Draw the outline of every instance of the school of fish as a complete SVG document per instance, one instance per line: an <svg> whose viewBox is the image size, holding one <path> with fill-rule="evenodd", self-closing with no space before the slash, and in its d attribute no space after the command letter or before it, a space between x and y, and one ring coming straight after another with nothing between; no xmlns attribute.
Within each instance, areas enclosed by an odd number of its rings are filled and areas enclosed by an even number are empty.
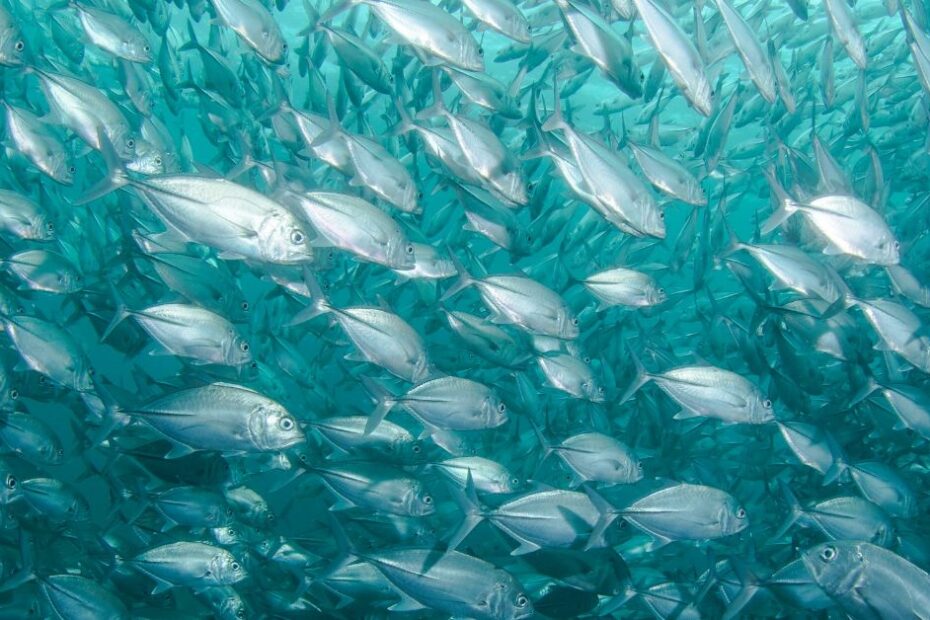
<svg viewBox="0 0 930 620"><path fill-rule="evenodd" d="M385 618L930 619L930 2L919 0L4 0L0 5L0 117L0 619Z"/></svg>

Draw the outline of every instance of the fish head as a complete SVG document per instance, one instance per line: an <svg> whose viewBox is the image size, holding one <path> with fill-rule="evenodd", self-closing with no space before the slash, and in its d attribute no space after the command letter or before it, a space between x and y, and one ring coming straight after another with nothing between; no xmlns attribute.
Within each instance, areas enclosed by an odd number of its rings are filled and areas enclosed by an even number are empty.
<svg viewBox="0 0 930 620"><path fill-rule="evenodd" d="M140 174L149 175L157 175L164 174L170 171L169 165L176 161L174 155L169 153L163 152L146 141L140 138L136 145L134 156L126 165L127 169Z"/></svg>
<svg viewBox="0 0 930 620"><path fill-rule="evenodd" d="M579 333L579 319L567 312L560 312L558 324L559 337L566 340L572 340L578 337Z"/></svg>
<svg viewBox="0 0 930 620"><path fill-rule="evenodd" d="M657 305L665 302L668 298L666 291L662 287L654 286L648 286L645 290L645 296L646 300L649 305Z"/></svg>
<svg viewBox="0 0 930 620"><path fill-rule="evenodd" d="M510 494L518 492L524 487L524 481L517 476L509 472L505 471L498 475L494 476L492 480L495 493L504 494Z"/></svg>
<svg viewBox="0 0 930 620"><path fill-rule="evenodd" d="M750 412L749 419L754 423L761 424L771 422L775 419L772 400L758 396L752 399L750 406Z"/></svg>
<svg viewBox="0 0 930 620"><path fill-rule="evenodd" d="M39 241L49 241L55 238L55 224L46 214L42 213L36 216L33 221L29 222L27 235L29 239Z"/></svg>
<svg viewBox="0 0 930 620"><path fill-rule="evenodd" d="M67 155L63 150L58 152L50 153L42 162L41 167L52 179L64 185L73 185L76 167L69 159Z"/></svg>
<svg viewBox="0 0 930 620"><path fill-rule="evenodd" d="M484 63L484 49L470 36L461 38L461 44L456 64L461 68L468 70L479 72L483 72L485 68Z"/></svg>
<svg viewBox="0 0 930 620"><path fill-rule="evenodd" d="M474 601L476 606L487 610L487 617L515 620L531 617L535 615L532 604L528 596L523 592L522 588L510 574L497 568L489 581L493 585L482 601Z"/></svg>
<svg viewBox="0 0 930 620"><path fill-rule="evenodd" d="M738 533L745 529L749 526L748 516L746 510L735 501L732 497L723 503L720 509L719 521L721 525L721 530L724 535L730 535Z"/></svg>
<svg viewBox="0 0 930 620"><path fill-rule="evenodd" d="M520 12L514 11L505 16L503 22L503 29L507 32L509 37L520 43L528 44L532 42L532 38L528 21Z"/></svg>
<svg viewBox="0 0 930 620"><path fill-rule="evenodd" d="M405 239L402 235L398 235L389 240L387 250L388 258L391 268L401 270L408 270L413 269L416 265L416 253L414 244Z"/></svg>
<svg viewBox="0 0 930 620"><path fill-rule="evenodd" d="M268 24L263 24L259 32L258 38L255 42L256 46L256 50L262 58L272 64L282 64L286 62L288 50L288 46L281 32L273 21Z"/></svg>
<svg viewBox="0 0 930 620"><path fill-rule="evenodd" d="M582 395L591 402L596 403L605 402L606 393L604 387L591 378L582 382L581 387Z"/></svg>
<svg viewBox="0 0 930 620"><path fill-rule="evenodd" d="M223 345L223 352L226 363L230 366L241 368L249 365L252 361L251 347L248 341L240 335L233 333L226 338Z"/></svg>
<svg viewBox="0 0 930 620"><path fill-rule="evenodd" d="M63 463L65 455L63 447L50 439L45 439L38 448L39 455L45 463L51 465L57 465Z"/></svg>
<svg viewBox="0 0 930 620"><path fill-rule="evenodd" d="M0 489L0 504L4 505L23 497L19 489L19 482L17 477L11 472L7 471L1 480L3 485Z"/></svg>
<svg viewBox="0 0 930 620"><path fill-rule="evenodd" d="M153 60L151 44L142 35L137 36L127 36L121 40L120 44L121 56L133 62L144 64L150 64Z"/></svg>
<svg viewBox="0 0 930 620"><path fill-rule="evenodd" d="M401 178L396 181L392 198L396 199L395 203L398 208L407 213L420 213L422 210L418 203L423 198L423 194L415 183L410 182L408 178Z"/></svg>
<svg viewBox="0 0 930 620"><path fill-rule="evenodd" d="M268 451L282 450L306 441L304 433L293 416L281 405L274 403L267 405L260 405L253 410L249 422L249 432L253 443L258 449Z"/></svg>
<svg viewBox="0 0 930 620"><path fill-rule="evenodd" d="M618 79L622 90L633 99L640 99L643 95L643 87L645 79L645 75L633 61L633 57L629 56L623 58Z"/></svg>
<svg viewBox="0 0 930 620"><path fill-rule="evenodd" d="M889 234L883 233L876 238L874 248L874 261L878 264L887 266L900 264L900 243Z"/></svg>
<svg viewBox="0 0 930 620"><path fill-rule="evenodd" d="M308 262L313 259L313 253L305 227L292 215L282 209L271 213L260 225L258 233L260 248L260 253L265 260L272 263L289 264Z"/></svg>
<svg viewBox="0 0 930 620"><path fill-rule="evenodd" d="M506 404L493 394L489 394L482 402L480 415L486 428L494 428L504 425L508 420L508 416Z"/></svg>
<svg viewBox="0 0 930 620"><path fill-rule="evenodd" d="M664 239L666 235L665 218L664 212L661 207L657 206L651 196L647 196L642 198L637 208L643 215L643 219L640 230L647 235L660 239Z"/></svg>
<svg viewBox="0 0 930 620"><path fill-rule="evenodd" d="M866 567L866 562L859 543L850 542L831 541L813 547L802 554L802 561L817 584L830 595L836 597L841 597L853 589Z"/></svg>
<svg viewBox="0 0 930 620"><path fill-rule="evenodd" d="M18 28L11 26L4 29L0 34L0 64L8 66L20 66L24 64L26 47L24 38Z"/></svg>
<svg viewBox="0 0 930 620"><path fill-rule="evenodd" d="M211 572L211 580L220 585L230 585L242 581L248 576L245 568L232 554L225 550L221 550L210 560Z"/></svg>
<svg viewBox="0 0 930 620"><path fill-rule="evenodd" d="M411 441L407 438L399 435L394 441L393 454L399 455L403 461L408 463L421 462L425 459L425 450L422 442L418 440Z"/></svg>
<svg viewBox="0 0 930 620"><path fill-rule="evenodd" d="M690 100L700 113L706 116L710 116L713 110L713 103L714 91L709 81L703 71L694 71L696 79L690 92Z"/></svg>
<svg viewBox="0 0 930 620"><path fill-rule="evenodd" d="M422 486L418 481L412 482L410 490L405 494L403 503L405 512L412 516L428 516L435 513L435 503L432 497Z"/></svg>

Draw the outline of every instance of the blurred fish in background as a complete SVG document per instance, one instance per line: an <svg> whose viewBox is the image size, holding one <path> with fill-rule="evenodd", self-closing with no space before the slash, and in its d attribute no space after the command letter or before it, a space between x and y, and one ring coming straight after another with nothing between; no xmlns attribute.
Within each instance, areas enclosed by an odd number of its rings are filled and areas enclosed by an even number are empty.
<svg viewBox="0 0 930 620"><path fill-rule="evenodd" d="M930 13L924 1L552 0L5 0L0 6L0 92L3 142L0 196L0 618L660 618L930 618L930 113Z"/></svg>

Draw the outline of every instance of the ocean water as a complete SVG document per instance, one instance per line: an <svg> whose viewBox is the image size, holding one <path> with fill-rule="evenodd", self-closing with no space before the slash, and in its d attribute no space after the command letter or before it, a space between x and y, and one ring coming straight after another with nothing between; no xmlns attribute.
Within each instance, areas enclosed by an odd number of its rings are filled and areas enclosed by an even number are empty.
<svg viewBox="0 0 930 620"><path fill-rule="evenodd" d="M329 5L328 0L5 0L0 7L3 151L0 179L0 618L710 618L929 618L927 462L930 433L927 163L930 15L924 1L681 0L364 0Z"/></svg>

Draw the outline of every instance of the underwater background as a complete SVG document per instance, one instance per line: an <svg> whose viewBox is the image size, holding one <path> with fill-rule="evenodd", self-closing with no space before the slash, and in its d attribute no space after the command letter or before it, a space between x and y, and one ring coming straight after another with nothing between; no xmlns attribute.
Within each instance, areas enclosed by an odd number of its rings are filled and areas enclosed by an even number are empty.
<svg viewBox="0 0 930 620"><path fill-rule="evenodd" d="M921 0L710 0L345 0L3 0L0 11L3 147L0 204L0 618L930 618L928 461L930 432L928 133L930 85L930 7Z"/></svg>

